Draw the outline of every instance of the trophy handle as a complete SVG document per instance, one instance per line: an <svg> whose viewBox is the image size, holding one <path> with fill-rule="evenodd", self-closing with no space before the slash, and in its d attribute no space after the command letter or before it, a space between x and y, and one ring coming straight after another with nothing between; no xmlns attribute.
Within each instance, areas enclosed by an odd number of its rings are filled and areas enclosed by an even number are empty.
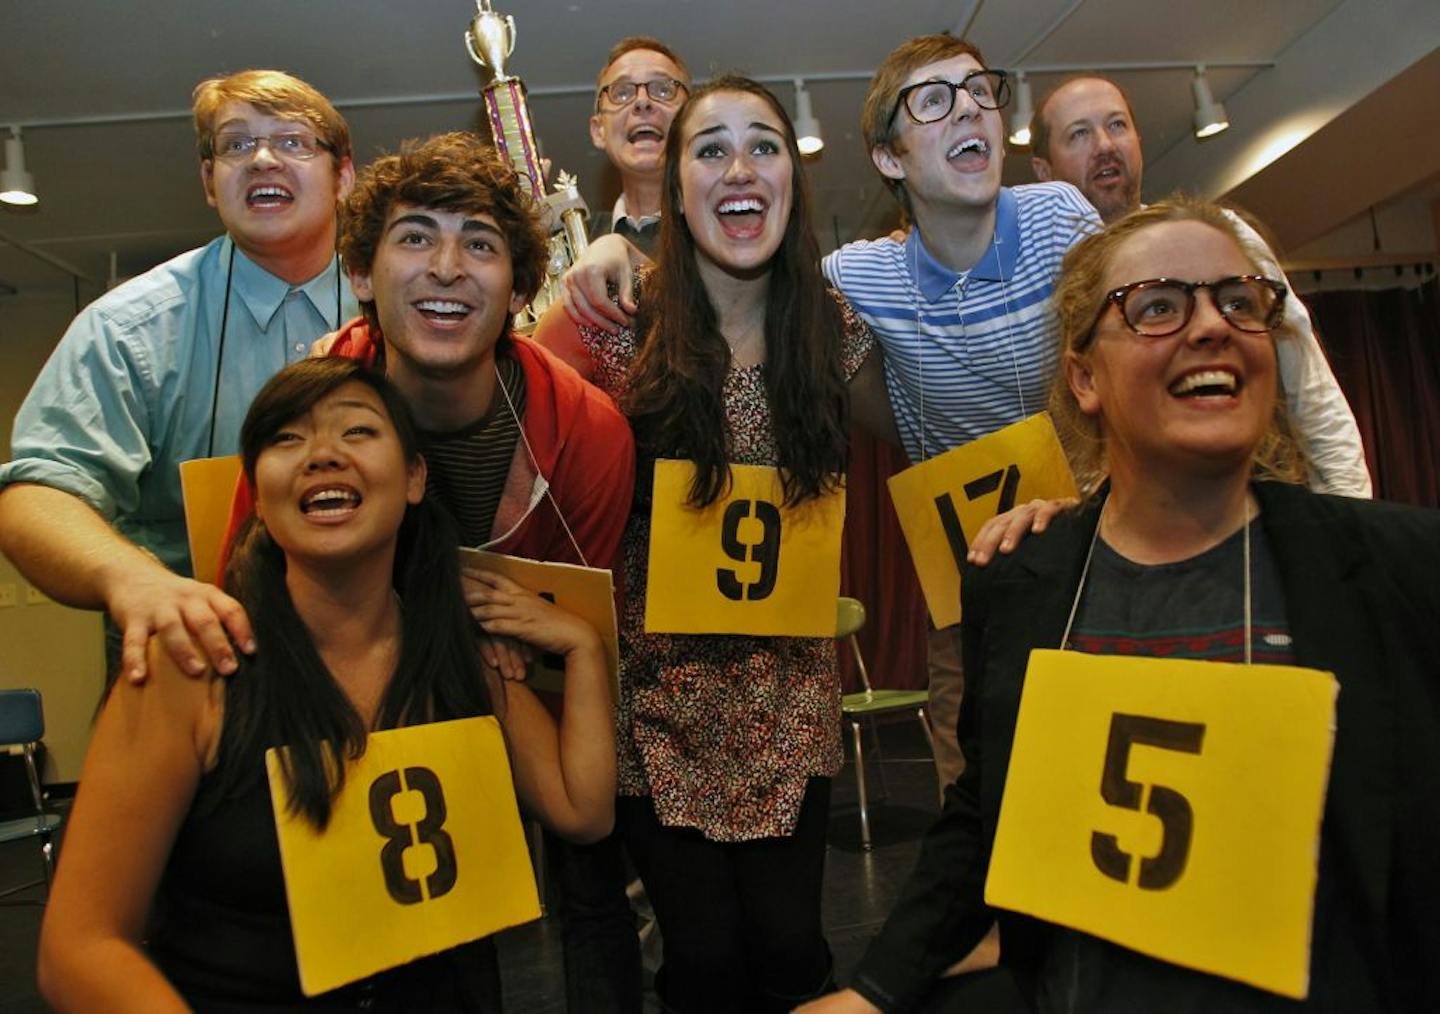
<svg viewBox="0 0 1440 1014"><path fill-rule="evenodd" d="M506 27L507 44L506 51L507 58L512 55L515 46L517 33L513 16L507 14L504 19Z"/></svg>
<svg viewBox="0 0 1440 1014"><path fill-rule="evenodd" d="M477 53L473 44L470 29L467 27L463 34L465 44L467 51L474 62L482 66L486 64Z"/></svg>

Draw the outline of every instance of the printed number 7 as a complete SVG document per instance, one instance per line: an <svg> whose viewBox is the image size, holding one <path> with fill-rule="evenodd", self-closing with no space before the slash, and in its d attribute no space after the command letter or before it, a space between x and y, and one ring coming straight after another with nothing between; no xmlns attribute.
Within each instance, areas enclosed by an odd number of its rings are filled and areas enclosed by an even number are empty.
<svg viewBox="0 0 1440 1014"><path fill-rule="evenodd" d="M974 501L999 489L1000 493L996 511L997 516L1014 508L1020 477L1018 465L1012 464L1005 468L985 475L966 483L963 488L967 500ZM936 497L935 502L957 568L963 568L968 552L968 545L950 493L946 492Z"/></svg>
<svg viewBox="0 0 1440 1014"><path fill-rule="evenodd" d="M1126 778L1131 746L1141 744L1185 753L1200 754L1205 732L1203 723L1187 723L1116 712L1112 717L1101 785L1101 795L1110 805L1139 812L1143 785ZM1193 812L1188 800L1176 790L1155 784L1150 790L1147 812L1161 819L1163 832L1160 850L1155 856L1141 859L1137 884L1142 889L1161 890L1172 886L1181 876L1187 863L1193 829ZM1133 856L1120 849L1115 835L1092 830L1091 855L1096 867L1102 874L1124 883L1128 882Z"/></svg>

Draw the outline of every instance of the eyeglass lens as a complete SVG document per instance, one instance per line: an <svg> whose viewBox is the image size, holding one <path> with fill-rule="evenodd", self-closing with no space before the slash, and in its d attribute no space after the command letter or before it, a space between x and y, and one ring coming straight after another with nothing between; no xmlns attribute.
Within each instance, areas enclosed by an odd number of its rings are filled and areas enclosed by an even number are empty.
<svg viewBox="0 0 1440 1014"><path fill-rule="evenodd" d="M1209 284L1186 284L1170 282L1143 284L1133 289L1124 296L1123 311L1127 324L1139 334L1158 337L1174 333L1184 327L1194 315L1196 288L1206 288L1222 316L1239 330L1250 332L1263 332L1274 326L1273 314L1280 296L1262 280L1249 278L1232 278Z"/></svg>
<svg viewBox="0 0 1440 1014"><path fill-rule="evenodd" d="M214 148L216 157L223 159L243 159L251 157L260 143L264 142L273 154L292 159L304 160L315 156L321 144L314 135L297 131L264 136L232 132L216 134Z"/></svg>
<svg viewBox="0 0 1440 1014"><path fill-rule="evenodd" d="M919 123L933 122L948 116L953 108L956 91L963 87L981 109L993 110L1002 107L1008 98L1008 83L1004 75L995 71L980 71L968 75L959 83L944 81L923 82L907 91L905 101L908 112Z"/></svg>
<svg viewBox="0 0 1440 1014"><path fill-rule="evenodd" d="M604 90L609 99L618 106L628 105L636 99L640 88L644 88L651 101L666 103L674 101L682 85L673 79L662 77L643 82L624 80L608 85Z"/></svg>

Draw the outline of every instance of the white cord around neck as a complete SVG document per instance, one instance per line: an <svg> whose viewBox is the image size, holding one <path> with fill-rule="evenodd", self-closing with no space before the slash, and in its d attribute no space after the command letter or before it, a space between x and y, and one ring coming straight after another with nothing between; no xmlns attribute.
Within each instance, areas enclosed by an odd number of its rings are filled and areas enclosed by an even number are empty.
<svg viewBox="0 0 1440 1014"><path fill-rule="evenodd" d="M1243 594L1244 662L1247 666L1253 664L1251 541L1250 529L1251 519L1248 497L1245 503L1242 523L1243 563ZM1087 579L1095 548L1109 503L1108 497L1102 508L1090 543L1064 631L1059 646L1060 651L1070 649L1070 636Z"/></svg>

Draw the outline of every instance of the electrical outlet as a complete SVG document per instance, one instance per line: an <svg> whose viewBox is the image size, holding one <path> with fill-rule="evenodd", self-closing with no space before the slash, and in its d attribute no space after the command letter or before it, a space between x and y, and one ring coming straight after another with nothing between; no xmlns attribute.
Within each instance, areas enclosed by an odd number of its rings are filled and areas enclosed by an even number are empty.
<svg viewBox="0 0 1440 1014"><path fill-rule="evenodd" d="M27 583L25 586L25 601L26 605L39 605L48 603L52 601L38 588L33 585Z"/></svg>
<svg viewBox="0 0 1440 1014"><path fill-rule="evenodd" d="M0 608L17 606L17 592L16 585L12 582L0 583Z"/></svg>

